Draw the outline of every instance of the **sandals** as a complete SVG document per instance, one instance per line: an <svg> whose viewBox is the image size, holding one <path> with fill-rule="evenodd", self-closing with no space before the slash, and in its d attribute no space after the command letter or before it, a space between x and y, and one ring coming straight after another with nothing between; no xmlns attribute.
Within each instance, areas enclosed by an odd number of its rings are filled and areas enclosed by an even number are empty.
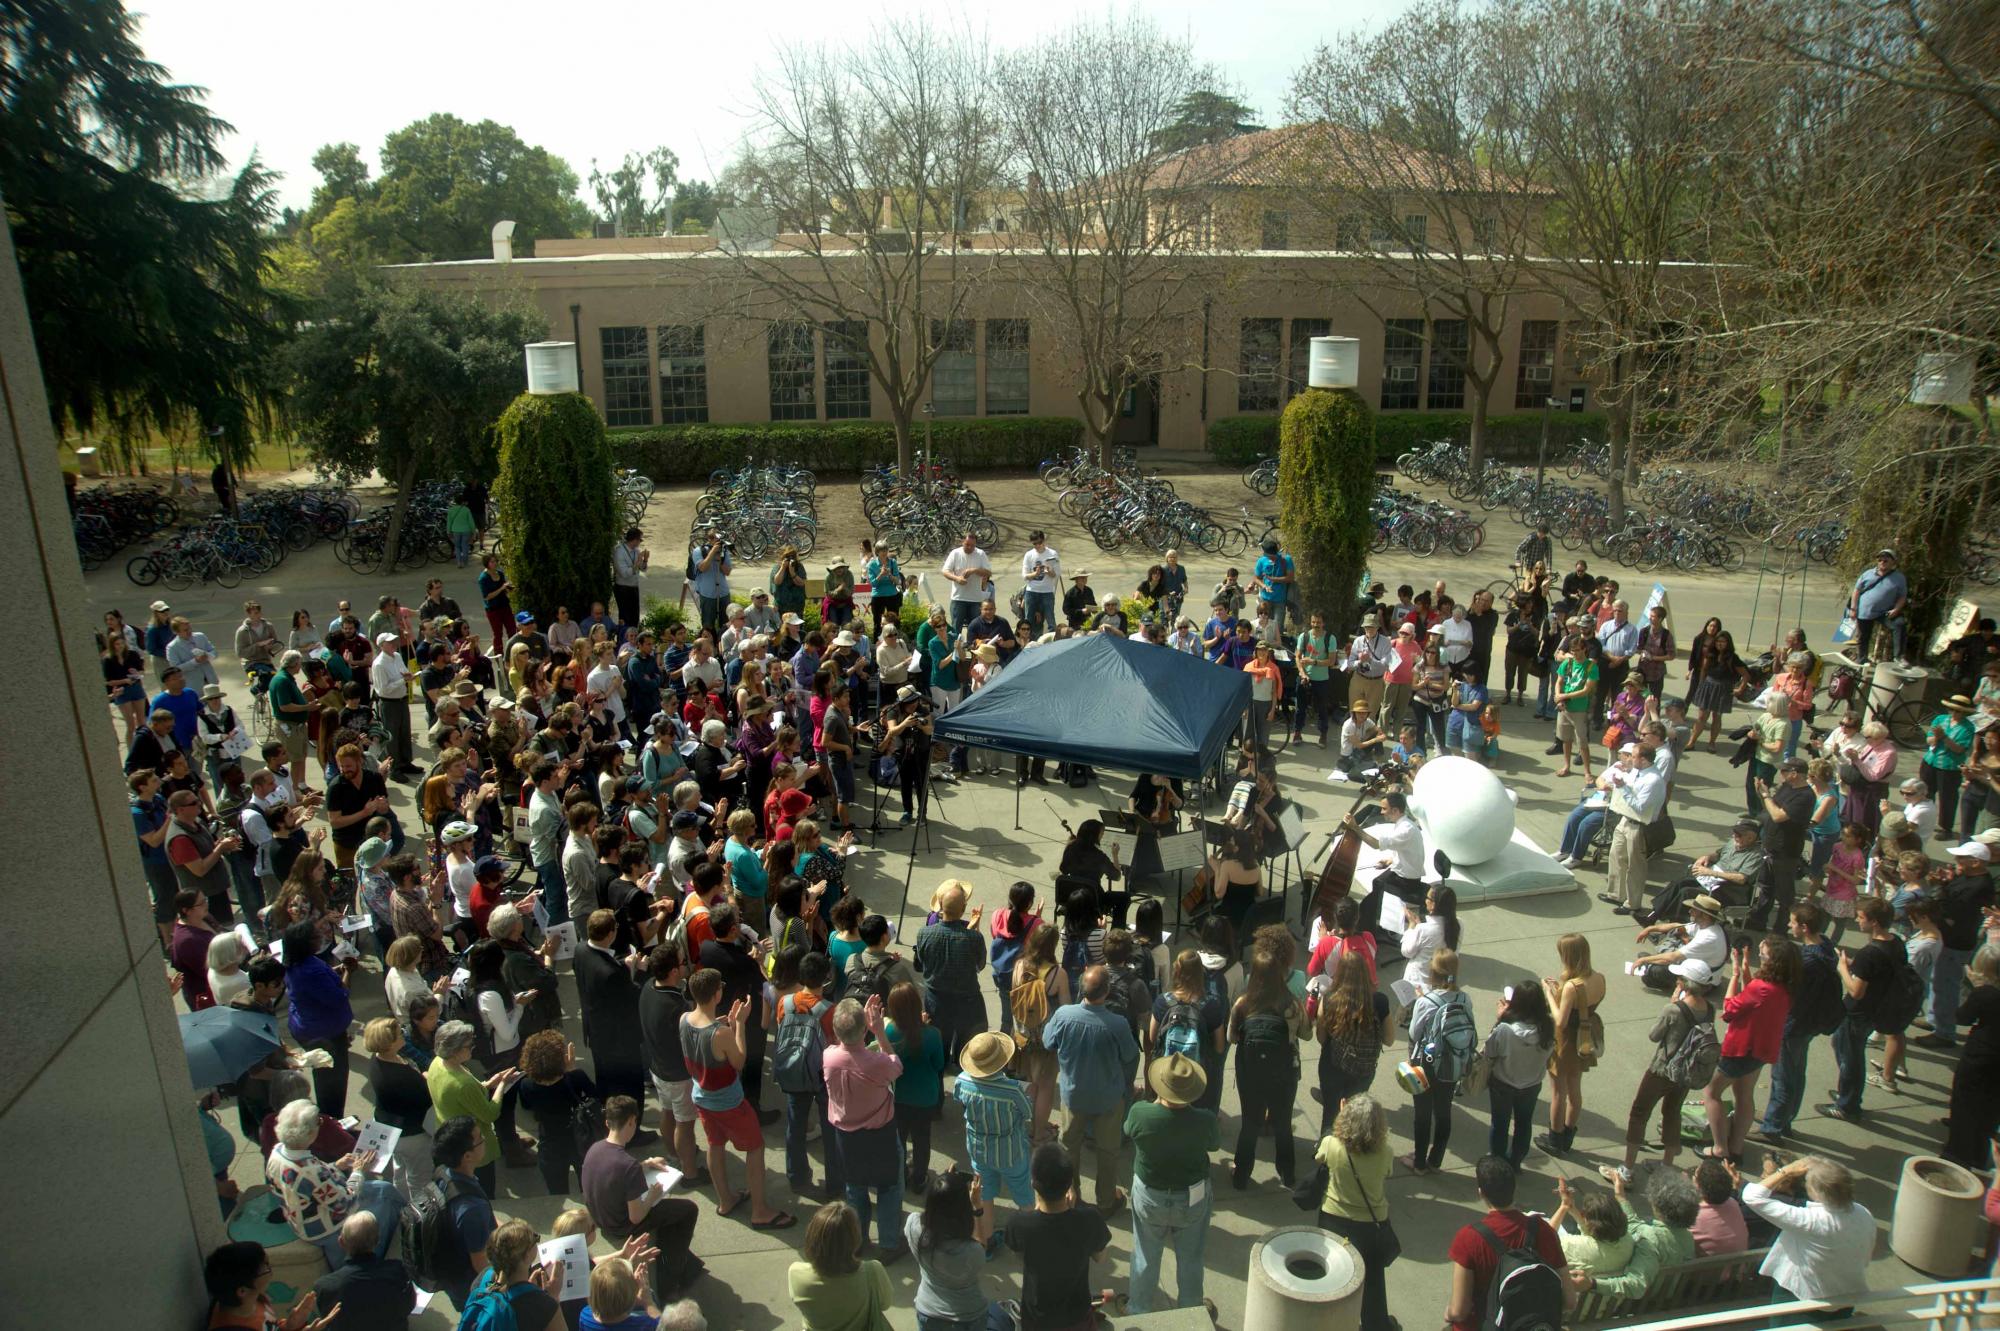
<svg viewBox="0 0 2000 1331"><path fill-rule="evenodd" d="M796 1223L796 1217L790 1213L781 1210L769 1220L763 1222L751 1221L750 1226L753 1230L770 1231L787 1229L793 1227Z"/></svg>

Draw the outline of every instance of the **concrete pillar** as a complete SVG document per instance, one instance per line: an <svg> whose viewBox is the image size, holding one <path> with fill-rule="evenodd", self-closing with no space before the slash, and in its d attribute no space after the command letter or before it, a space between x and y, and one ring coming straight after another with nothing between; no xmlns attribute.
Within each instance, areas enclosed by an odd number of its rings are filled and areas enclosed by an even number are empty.
<svg viewBox="0 0 2000 1331"><path fill-rule="evenodd" d="M6 1174L0 1215L0 1289L17 1324L192 1325L205 1303L200 1273L202 1254L225 1239L126 804L113 724L107 708L59 471L57 451L9 230L0 215L0 558L7 646L18 686L0 721L0 1006L7 1057L0 1059L0 1156Z"/></svg>

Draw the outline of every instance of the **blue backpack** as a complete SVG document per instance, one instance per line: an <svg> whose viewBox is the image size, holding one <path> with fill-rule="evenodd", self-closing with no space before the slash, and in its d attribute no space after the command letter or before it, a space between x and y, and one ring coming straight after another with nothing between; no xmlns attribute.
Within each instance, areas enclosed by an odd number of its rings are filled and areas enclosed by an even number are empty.
<svg viewBox="0 0 2000 1331"><path fill-rule="evenodd" d="M1202 1061L1202 1024L1201 1009L1196 1004L1177 999L1167 1007L1160 1037L1158 1056L1163 1057L1180 1054L1197 1061Z"/></svg>
<svg viewBox="0 0 2000 1331"><path fill-rule="evenodd" d="M989 952L990 967L995 978L1011 976L1024 947L1025 933L1011 938L1005 937L996 931L991 941Z"/></svg>
<svg viewBox="0 0 2000 1331"><path fill-rule="evenodd" d="M481 1273L472 1290L458 1326L458 1331L520 1331L513 1303L518 1296L537 1287L529 1282L496 1291L491 1287L492 1271L490 1267Z"/></svg>

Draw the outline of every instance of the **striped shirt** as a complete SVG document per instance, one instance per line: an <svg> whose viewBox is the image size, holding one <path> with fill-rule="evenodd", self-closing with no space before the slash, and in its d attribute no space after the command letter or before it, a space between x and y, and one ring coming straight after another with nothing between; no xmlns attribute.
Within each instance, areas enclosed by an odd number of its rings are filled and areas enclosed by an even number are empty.
<svg viewBox="0 0 2000 1331"><path fill-rule="evenodd" d="M1004 1175L1017 1174L1029 1167L1029 1129L1034 1111L1022 1083L1002 1074L983 1079L961 1074L954 1081L954 1095L963 1108L968 1151L976 1165Z"/></svg>

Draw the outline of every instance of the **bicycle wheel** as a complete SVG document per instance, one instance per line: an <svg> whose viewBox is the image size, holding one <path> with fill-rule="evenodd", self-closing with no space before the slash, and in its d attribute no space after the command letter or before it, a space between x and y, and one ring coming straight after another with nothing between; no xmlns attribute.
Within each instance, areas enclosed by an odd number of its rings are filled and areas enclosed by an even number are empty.
<svg viewBox="0 0 2000 1331"><path fill-rule="evenodd" d="M126 566L126 575L136 586L149 587L157 584L162 577L159 562L154 554L148 553L133 557Z"/></svg>
<svg viewBox="0 0 2000 1331"><path fill-rule="evenodd" d="M162 571L162 577L167 586L176 591L182 591L191 588L197 580L193 563L185 556L175 555L165 559Z"/></svg>
<svg viewBox="0 0 2000 1331"><path fill-rule="evenodd" d="M222 588L234 588L240 585L243 579L243 569L227 558L216 554L211 562L205 576L212 579Z"/></svg>
<svg viewBox="0 0 2000 1331"><path fill-rule="evenodd" d="M1924 704L1911 698L1875 714L1887 726L1894 741L1903 748L1920 749L1925 745L1927 724Z"/></svg>
<svg viewBox="0 0 2000 1331"><path fill-rule="evenodd" d="M1222 540L1220 553L1229 558L1233 558L1242 554L1247 550L1249 543L1248 533L1237 527L1225 527L1222 531Z"/></svg>
<svg viewBox="0 0 2000 1331"><path fill-rule="evenodd" d="M1460 524L1452 529L1449 540L1450 547L1454 554L1464 556L1472 554L1479 544L1479 529L1471 524Z"/></svg>
<svg viewBox="0 0 2000 1331"><path fill-rule="evenodd" d="M1419 557L1428 557L1434 554L1437 548L1438 534L1434 524L1427 522L1413 522L1405 529L1407 546L1413 554Z"/></svg>

